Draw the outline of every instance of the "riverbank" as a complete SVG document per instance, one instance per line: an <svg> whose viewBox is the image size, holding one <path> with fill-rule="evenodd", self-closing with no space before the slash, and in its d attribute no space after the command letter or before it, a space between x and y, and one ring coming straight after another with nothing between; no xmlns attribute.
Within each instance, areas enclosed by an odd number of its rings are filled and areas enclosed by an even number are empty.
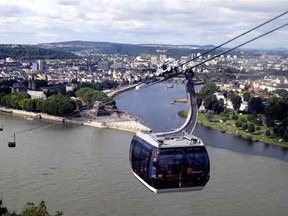
<svg viewBox="0 0 288 216"><path fill-rule="evenodd" d="M3 107L0 107L0 111L4 113L9 113L13 115L20 116L26 118L27 120L42 119L58 122L63 122L88 126L99 128L103 128L110 129L120 130L134 133L140 131L147 131L145 132L151 131L151 129L143 125L130 115L126 113L117 113L119 114L113 113L112 115L108 116L104 116L95 118L91 120L86 120L74 118L68 118L53 116L43 113L37 113L20 110L7 108Z"/></svg>
<svg viewBox="0 0 288 216"><path fill-rule="evenodd" d="M113 90L107 93L107 97L108 95L111 99L112 98L119 94L124 92L135 88L135 87L140 85L142 83L137 83L135 84L129 85L119 89Z"/></svg>
<svg viewBox="0 0 288 216"><path fill-rule="evenodd" d="M197 123L209 128L211 128L219 131L223 133L227 133L239 137L255 142L262 142L268 144L274 145L286 148L288 148L288 142L284 142L283 140L279 142L279 139L277 139L265 136L265 132L263 128L258 131L256 131L253 133L248 132L244 130L237 128L233 122L229 121L224 122L219 119L217 119L210 121L209 120L205 118L205 114L203 113L199 113L197 121ZM182 118L184 116L183 111L181 115Z"/></svg>

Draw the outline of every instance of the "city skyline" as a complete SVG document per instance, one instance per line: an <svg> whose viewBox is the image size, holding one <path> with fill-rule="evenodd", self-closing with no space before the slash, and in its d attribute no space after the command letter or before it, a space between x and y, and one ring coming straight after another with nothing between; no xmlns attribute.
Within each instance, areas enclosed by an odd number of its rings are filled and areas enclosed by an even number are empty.
<svg viewBox="0 0 288 216"><path fill-rule="evenodd" d="M145 0L137 1L133 0L117 1L68 0L53 0L49 1L39 0L17 0L13 1L1 0L0 5L0 42L6 44L34 44L75 40L92 41L100 41L136 44L162 44L185 45L191 44L200 45L212 44L217 45L226 41L239 34L284 12L288 9L288 1L273 1L243 0L235 1L229 0L223 1L209 0L201 1L181 0L177 1L169 0ZM288 48L288 28L286 27L247 46L247 48ZM242 42L285 23L288 15L285 16L250 34L231 46Z"/></svg>

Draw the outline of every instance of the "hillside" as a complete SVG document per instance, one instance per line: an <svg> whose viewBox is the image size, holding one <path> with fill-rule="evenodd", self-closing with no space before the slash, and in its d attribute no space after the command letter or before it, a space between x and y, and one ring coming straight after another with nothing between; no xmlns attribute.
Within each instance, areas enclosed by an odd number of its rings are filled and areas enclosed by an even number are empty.
<svg viewBox="0 0 288 216"><path fill-rule="evenodd" d="M35 59L69 59L78 58L75 54L59 50L48 49L40 48L35 46L27 45L0 45L0 59L5 59L3 58L11 57L14 59L28 60Z"/></svg>
<svg viewBox="0 0 288 216"><path fill-rule="evenodd" d="M196 45L180 45L158 44L127 44L104 42L82 41L69 41L65 42L60 42L39 44L38 46L42 48L55 49L64 51L75 52L84 52L92 54L94 53L111 54L116 54L132 56L136 56L146 54L154 54L162 51L167 55L173 57L179 57L184 55L188 55L195 51L201 51L213 48L213 45L200 46Z"/></svg>

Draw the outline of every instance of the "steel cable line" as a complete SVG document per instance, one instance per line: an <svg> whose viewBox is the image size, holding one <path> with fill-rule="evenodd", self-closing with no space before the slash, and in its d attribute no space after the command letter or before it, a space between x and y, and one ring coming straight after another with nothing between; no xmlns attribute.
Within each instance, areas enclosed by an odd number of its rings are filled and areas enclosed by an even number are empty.
<svg viewBox="0 0 288 216"><path fill-rule="evenodd" d="M197 59L204 55L209 53L243 36L267 24L287 14L288 12L288 11L285 12L259 25L235 37L221 44L214 48L203 53L198 56L180 64L179 65L174 67L173 66L169 69L171 70L166 70L159 74L159 75L164 74L168 72L168 73L174 70L178 75L178 73L177 69L182 66L188 64L188 63ZM254 38L243 43L233 48L227 50L221 53L195 65L188 69L192 69L201 65L216 58L220 56L236 49L249 43L262 37L280 29L288 25L288 23L283 25ZM165 79L163 80L157 81L150 84L149 86L163 81L167 79ZM166 66L166 64L172 63L171 62L168 61L167 63L162 66Z"/></svg>
<svg viewBox="0 0 288 216"><path fill-rule="evenodd" d="M278 27L271 30L260 35L245 42L234 47L222 52L221 53L214 56L195 65L189 68L190 70L201 65L218 57L220 57L220 56L232 51L249 43L254 41L265 36L278 30L287 26L288 24L287 22L286 24L284 24ZM185 65L187 63L186 61Z"/></svg>
<svg viewBox="0 0 288 216"><path fill-rule="evenodd" d="M203 53L198 56L197 56L177 66L180 67L184 65L201 57L221 47L241 37L261 27L281 17L287 14L288 12L288 11L287 11L283 13L257 26L240 34L241 35L236 36L233 38L213 48Z"/></svg>

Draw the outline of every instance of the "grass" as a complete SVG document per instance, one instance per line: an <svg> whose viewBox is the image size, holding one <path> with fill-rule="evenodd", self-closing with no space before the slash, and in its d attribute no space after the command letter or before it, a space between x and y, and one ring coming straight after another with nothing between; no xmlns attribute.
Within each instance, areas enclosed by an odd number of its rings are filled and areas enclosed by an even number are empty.
<svg viewBox="0 0 288 216"><path fill-rule="evenodd" d="M217 115L213 115L213 117L211 121L206 118L204 113L199 113L197 123L198 123L207 127L215 129L222 132L223 133L227 133L232 134L239 137L256 142L262 142L267 144L271 144L279 146L288 148L288 143L287 141L279 142L280 137L276 136L278 135L273 134L272 130L270 128L271 134L268 138L265 134L265 133L268 128L265 126L259 126L261 130L256 130L256 131L252 133L242 130L242 128L238 128L234 125L236 121L232 119L233 115L233 111L226 111L228 112L223 112ZM171 104L180 103L186 103L188 99L184 98L178 98L171 101ZM248 115L244 114L246 115L238 115L238 120L242 119L248 122L248 124L253 122L247 121L248 116ZM183 118L186 118L187 114L187 111L180 111L179 110L178 115ZM229 124L225 123L229 120ZM256 125L254 124L256 128L257 126Z"/></svg>
<svg viewBox="0 0 288 216"><path fill-rule="evenodd" d="M228 113L222 113L218 115L213 115L213 117L211 121L206 118L204 113L199 113L197 123L210 128L215 129L222 132L223 133L227 133L232 134L239 137L256 142L261 142L275 145L288 148L288 142L279 142L280 137L277 137L271 130L271 136L269 137L266 136L265 133L268 128L265 126L259 126L260 128L261 129L252 133L245 131L240 128L235 127L235 120L232 120L232 116L233 114L234 113L230 112ZM181 111L177 114L184 118L188 115L186 114L185 116L185 112ZM246 118L247 120L247 115L242 115L237 119L242 118ZM226 120L228 120L229 124L226 123Z"/></svg>
<svg viewBox="0 0 288 216"><path fill-rule="evenodd" d="M185 98L179 98L175 99L170 102L171 104L180 103L187 103L187 99Z"/></svg>

